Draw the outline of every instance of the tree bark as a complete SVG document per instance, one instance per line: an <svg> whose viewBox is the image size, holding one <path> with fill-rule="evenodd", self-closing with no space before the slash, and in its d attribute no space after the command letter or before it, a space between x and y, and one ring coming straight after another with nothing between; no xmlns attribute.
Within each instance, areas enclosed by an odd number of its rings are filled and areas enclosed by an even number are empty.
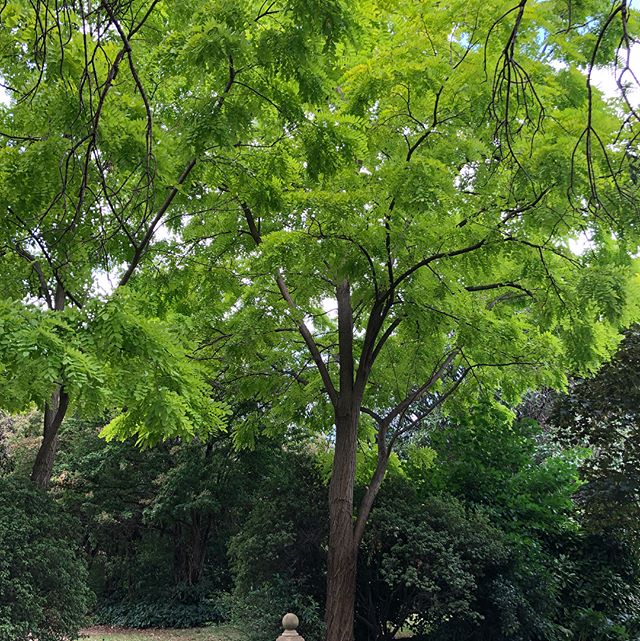
<svg viewBox="0 0 640 641"><path fill-rule="evenodd" d="M352 413L336 417L336 439L333 471L329 491L329 516L330 520L326 610L325 614L326 634L327 641L353 641L356 585L356 573L358 546L354 536L353 511L353 497L358 417Z"/></svg>
<svg viewBox="0 0 640 641"><path fill-rule="evenodd" d="M51 477L58 440L58 431L68 408L69 398L61 386L57 386L48 403L45 404L43 424L43 439L34 463L31 476L31 480L38 486L44 489L48 487Z"/></svg>
<svg viewBox="0 0 640 641"><path fill-rule="evenodd" d="M43 429L43 438L32 469L31 479L35 484L43 489L47 488L50 482L58 441L58 431L68 409L69 398L62 385L57 385L49 400L44 406ZM62 285L58 282L54 296L53 311L63 311L65 306L65 292Z"/></svg>

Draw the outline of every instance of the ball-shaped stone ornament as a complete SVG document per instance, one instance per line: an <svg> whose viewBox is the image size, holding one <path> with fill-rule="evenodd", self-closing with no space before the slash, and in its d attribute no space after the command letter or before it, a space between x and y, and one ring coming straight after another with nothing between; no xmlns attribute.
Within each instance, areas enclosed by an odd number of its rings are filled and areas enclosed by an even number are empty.
<svg viewBox="0 0 640 641"><path fill-rule="evenodd" d="M284 629L293 631L296 630L299 624L299 619L294 613L288 613L283 616L282 623Z"/></svg>

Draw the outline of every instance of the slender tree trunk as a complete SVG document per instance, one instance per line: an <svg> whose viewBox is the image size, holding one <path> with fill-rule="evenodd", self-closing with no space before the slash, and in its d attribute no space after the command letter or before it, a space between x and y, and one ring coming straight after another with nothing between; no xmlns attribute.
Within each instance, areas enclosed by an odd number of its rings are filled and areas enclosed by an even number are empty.
<svg viewBox="0 0 640 641"><path fill-rule="evenodd" d="M35 484L44 489L48 488L52 472L54 460L58 442L58 432L67 410L69 399L61 386L57 386L48 403L45 403L43 425L43 439L35 460L31 475L31 479Z"/></svg>
<svg viewBox="0 0 640 641"><path fill-rule="evenodd" d="M333 469L329 492L329 514L330 518L326 608L325 617L327 641L353 641L354 631L356 573L358 546L354 536L353 509L353 497L357 440L357 416L347 414L336 418L336 439Z"/></svg>
<svg viewBox="0 0 640 641"><path fill-rule="evenodd" d="M52 472L58 441L58 431L68 409L69 398L61 385L57 385L51 397L44 407L43 430L43 439L35 460L30 479L38 486L44 489L48 488ZM56 288L54 299L53 311L62 311L65 306L65 293L63 288L59 283Z"/></svg>

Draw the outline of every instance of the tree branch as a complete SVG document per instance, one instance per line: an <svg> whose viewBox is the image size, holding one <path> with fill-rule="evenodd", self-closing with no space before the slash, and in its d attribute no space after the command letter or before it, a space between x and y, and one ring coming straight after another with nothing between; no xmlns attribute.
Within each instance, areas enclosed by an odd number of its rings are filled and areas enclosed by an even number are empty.
<svg viewBox="0 0 640 641"><path fill-rule="evenodd" d="M53 304L50 291L42 268L35 256L34 256L17 244L16 245L16 250L18 254L27 260L37 275L39 280L40 288L49 309L53 309Z"/></svg>
<svg viewBox="0 0 640 641"><path fill-rule="evenodd" d="M408 395L401 401L384 417L383 422L388 426L398 416L404 413L411 405L414 402L422 396L445 374L456 357L460 352L460 348L455 348L446 356L439 366L436 367L427 381Z"/></svg>
<svg viewBox="0 0 640 641"><path fill-rule="evenodd" d="M309 329L305 323L301 311L295 303L292 297L282 274L278 273L275 277L276 283L281 295L287 304L291 312L293 312L296 325L308 349L319 372L326 391L334 407L337 408L338 404L338 393L334 385L326 364L323 359L320 351ZM244 214L251 236L258 247L262 242L262 238L251 209L246 202L241 202L240 206ZM296 315L301 318L295 320Z"/></svg>
<svg viewBox="0 0 640 641"><path fill-rule="evenodd" d="M126 285L133 274L152 239L158 225L172 203L179 191L179 187L184 183L194 167L197 161L194 157L189 162L178 179L176 185L172 187L169 193L153 218L144 235L137 247L127 269L119 281L118 287Z"/></svg>

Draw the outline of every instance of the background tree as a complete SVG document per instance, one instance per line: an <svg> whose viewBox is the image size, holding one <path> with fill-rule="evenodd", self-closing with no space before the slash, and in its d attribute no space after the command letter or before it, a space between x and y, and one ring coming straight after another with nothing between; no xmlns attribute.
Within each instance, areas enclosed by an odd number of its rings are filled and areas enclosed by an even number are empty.
<svg viewBox="0 0 640 641"><path fill-rule="evenodd" d="M638 495L640 488L639 466L640 442L638 404L640 349L640 330L636 325L625 332L623 340L613 359L601 368L593 378L572 380L568 393L557 397L550 419L552 432L562 444L589 448L591 454L584 462L582 473L586 482L579 495L581 503L589 520L596 531L606 531L635 539L637 535Z"/></svg>
<svg viewBox="0 0 640 641"><path fill-rule="evenodd" d="M226 550L230 540L242 526L258 492L275 474L272 468L281 463L277 443L262 443L253 451L235 452L229 434L216 434L207 442L174 438L154 448L142 450L133 443L105 444L92 423L69 419L61 431L62 450L55 465L51 492L61 505L80 521L83 546L89 562L89 585L97 595L97 609L92 615L100 623L130 627L190 627L223 620L228 609L223 596L234 584Z"/></svg>
<svg viewBox="0 0 640 641"><path fill-rule="evenodd" d="M321 90L323 47L345 31L347 21L342 3L290 2L282 9L249 0L232 5L217 0L182 3L177 6L155 0L106 0L89 5L82 2L29 2L13 0L2 4L0 15L0 75L7 98L0 109L0 176L2 307L1 317L4 348L0 348L1 374L13 384L24 379L30 383L6 398L5 407L14 411L34 402L43 409L43 441L32 471L33 482L45 487L50 478L59 427L70 407L82 407L82 386L76 371L85 369L86 387L103 388L95 366L105 355L91 351L92 337L84 338L87 319L82 317L67 331L68 320L128 283L143 260L153 265L159 238L167 235L175 216L198 210L207 188L202 182L202 165L216 161L217 149L230 150L250 130L272 92L318 96ZM165 414L178 414L195 401L175 381L166 384ZM12 327L12 318L21 311L29 318L31 333Z"/></svg>

